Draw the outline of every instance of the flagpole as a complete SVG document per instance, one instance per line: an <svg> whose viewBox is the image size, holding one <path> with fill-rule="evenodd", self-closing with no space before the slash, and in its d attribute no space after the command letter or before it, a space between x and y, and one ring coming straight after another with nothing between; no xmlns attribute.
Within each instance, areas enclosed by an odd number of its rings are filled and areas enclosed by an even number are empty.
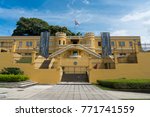
<svg viewBox="0 0 150 117"><path fill-rule="evenodd" d="M75 25L74 27L75 33L76 35L77 33L77 26L79 26L79 22L75 19L74 21Z"/></svg>

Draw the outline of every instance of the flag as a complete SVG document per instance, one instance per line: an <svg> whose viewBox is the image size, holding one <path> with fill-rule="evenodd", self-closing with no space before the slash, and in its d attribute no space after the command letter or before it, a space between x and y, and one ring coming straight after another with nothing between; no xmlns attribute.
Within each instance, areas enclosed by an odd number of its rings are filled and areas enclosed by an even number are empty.
<svg viewBox="0 0 150 117"><path fill-rule="evenodd" d="M75 25L80 25L78 21L75 19L74 21Z"/></svg>

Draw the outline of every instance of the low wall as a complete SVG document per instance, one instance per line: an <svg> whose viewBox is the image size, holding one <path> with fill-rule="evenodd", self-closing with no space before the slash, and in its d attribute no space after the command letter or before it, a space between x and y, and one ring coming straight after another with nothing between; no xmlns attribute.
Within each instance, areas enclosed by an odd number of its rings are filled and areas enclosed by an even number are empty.
<svg viewBox="0 0 150 117"><path fill-rule="evenodd" d="M138 56L138 63L120 63L116 64L116 69L92 69L90 72L89 77L89 81L92 83L96 83L97 80L112 79L122 78L135 79L150 79L150 53L139 53Z"/></svg>
<svg viewBox="0 0 150 117"><path fill-rule="evenodd" d="M3 69L5 67L18 67L22 69L20 70L23 70L25 74L25 75L29 76L30 80L37 82L41 84L56 84L60 82L60 70L58 69L59 70L55 69L34 69L34 66L31 64L17 63L13 63L13 54L9 53L0 53L0 69Z"/></svg>
<svg viewBox="0 0 150 117"><path fill-rule="evenodd" d="M28 64L17 64L14 66L21 68L25 73L26 74L30 77L30 80L37 82L41 84L56 84L60 82L60 71L56 69L34 69L32 65Z"/></svg>
<svg viewBox="0 0 150 117"><path fill-rule="evenodd" d="M96 83L97 80L106 79L110 79L123 78L144 78L142 79L150 78L150 53L139 53L137 57L138 57L138 63L122 63L116 64L116 69L91 69L89 73L89 79L90 83ZM13 63L13 54L9 53L0 53L0 69L2 69L5 67L18 67L22 69L25 73L25 74L29 76L32 81L34 81L38 82L42 84L56 84L60 82L60 80L61 74L60 69L34 69L34 66L30 64L25 64Z"/></svg>

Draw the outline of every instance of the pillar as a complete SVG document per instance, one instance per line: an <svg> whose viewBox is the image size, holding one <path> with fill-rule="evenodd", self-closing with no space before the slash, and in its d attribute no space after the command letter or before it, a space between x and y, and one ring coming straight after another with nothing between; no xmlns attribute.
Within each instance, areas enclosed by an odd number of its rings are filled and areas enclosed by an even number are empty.
<svg viewBox="0 0 150 117"><path fill-rule="evenodd" d="M17 45L15 41L12 46L12 52L15 53L16 51L16 45Z"/></svg>
<svg viewBox="0 0 150 117"><path fill-rule="evenodd" d="M91 59L93 58L89 57L89 70L93 69L92 68Z"/></svg>
<svg viewBox="0 0 150 117"><path fill-rule="evenodd" d="M115 64L118 63L117 56L117 52L115 48L114 49L114 60Z"/></svg>
<svg viewBox="0 0 150 117"><path fill-rule="evenodd" d="M36 51L32 51L32 64L36 63L35 62L36 55Z"/></svg>
<svg viewBox="0 0 150 117"><path fill-rule="evenodd" d="M135 46L135 50L136 54L139 52L138 45L136 42Z"/></svg>
<svg viewBox="0 0 150 117"><path fill-rule="evenodd" d="M134 50L136 55L139 51L138 46L138 44L136 40L134 40L134 41Z"/></svg>

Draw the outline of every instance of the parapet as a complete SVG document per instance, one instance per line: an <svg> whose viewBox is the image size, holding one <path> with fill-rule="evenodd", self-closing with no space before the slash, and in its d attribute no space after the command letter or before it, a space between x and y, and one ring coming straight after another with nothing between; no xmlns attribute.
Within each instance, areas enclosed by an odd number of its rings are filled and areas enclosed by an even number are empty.
<svg viewBox="0 0 150 117"><path fill-rule="evenodd" d="M56 37L66 37L66 33L62 32L58 32L54 35L56 35Z"/></svg>
<svg viewBox="0 0 150 117"><path fill-rule="evenodd" d="M85 34L85 37L94 37L96 35L92 32L89 32Z"/></svg>

